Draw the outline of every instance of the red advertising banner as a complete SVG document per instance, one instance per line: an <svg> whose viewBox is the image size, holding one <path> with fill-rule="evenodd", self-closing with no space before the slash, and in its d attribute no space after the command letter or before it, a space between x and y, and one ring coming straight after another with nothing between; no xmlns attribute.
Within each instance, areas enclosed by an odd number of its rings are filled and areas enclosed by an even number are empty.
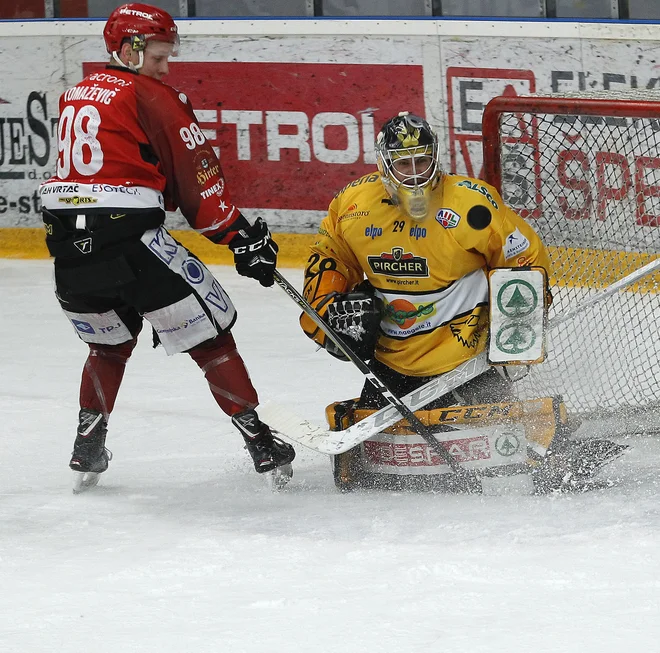
<svg viewBox="0 0 660 653"><path fill-rule="evenodd" d="M208 140L220 148L223 170L228 180L232 198L240 208L253 208L325 210L334 194L350 181L375 169L374 138L384 121L405 109L424 116L423 69L421 65L204 62L171 62L167 82L189 96ZM85 76L100 65L88 63L82 66Z"/></svg>

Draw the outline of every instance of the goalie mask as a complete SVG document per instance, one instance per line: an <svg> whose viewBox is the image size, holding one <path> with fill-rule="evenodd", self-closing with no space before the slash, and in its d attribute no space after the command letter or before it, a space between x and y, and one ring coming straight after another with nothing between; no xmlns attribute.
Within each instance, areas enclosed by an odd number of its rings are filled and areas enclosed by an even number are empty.
<svg viewBox="0 0 660 653"><path fill-rule="evenodd" d="M178 29L172 17L166 11L150 5L137 3L129 3L115 9L107 20L103 33L107 51L111 54L116 63L122 66L137 71L144 65L144 52L150 40L168 43L173 46L172 56L177 56L179 44ZM138 52L139 60L137 64L129 63L127 67L119 57L119 52L125 40L130 42L132 50Z"/></svg>
<svg viewBox="0 0 660 653"><path fill-rule="evenodd" d="M387 121L378 135L376 141L377 162L383 184L392 201L407 215L414 220L421 221L428 215L431 195L442 175L439 160L438 136L424 118L402 111L399 115Z"/></svg>

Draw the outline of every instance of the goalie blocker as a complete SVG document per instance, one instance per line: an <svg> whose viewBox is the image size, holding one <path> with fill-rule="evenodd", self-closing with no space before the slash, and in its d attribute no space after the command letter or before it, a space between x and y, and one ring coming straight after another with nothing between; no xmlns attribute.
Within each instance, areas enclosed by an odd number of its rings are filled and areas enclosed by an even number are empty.
<svg viewBox="0 0 660 653"><path fill-rule="evenodd" d="M489 271L489 298L490 324L488 354L488 363L495 365L522 365L542 363L546 356L546 342L547 310L550 298L546 271L542 268L518 267L520 268L499 268Z"/></svg>

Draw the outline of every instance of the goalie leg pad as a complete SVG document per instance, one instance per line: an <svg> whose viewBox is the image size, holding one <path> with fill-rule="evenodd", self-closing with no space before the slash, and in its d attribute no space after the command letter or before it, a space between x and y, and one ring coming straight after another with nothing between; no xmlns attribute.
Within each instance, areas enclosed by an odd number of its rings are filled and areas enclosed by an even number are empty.
<svg viewBox="0 0 660 653"><path fill-rule="evenodd" d="M331 461L335 486L342 492L349 492L359 488L364 488L370 486L369 479L365 473L362 464L361 446L357 446L345 452L331 457ZM354 408L356 399L333 403L326 408L326 417L331 430L343 430L355 423Z"/></svg>
<svg viewBox="0 0 660 653"><path fill-rule="evenodd" d="M415 413L421 422L438 430L437 438L466 468L478 469L482 478L497 479L506 476L531 474L544 456L557 433L566 433L566 412L562 402L556 398L545 398L533 401L449 407L431 410L422 410ZM379 476L416 477L421 481L423 477L449 475L451 470L405 420L401 421L347 453L336 456L333 465L336 485L341 488L370 485L369 480ZM325 411L332 430L342 430L367 417L374 410L355 407L356 400L331 404ZM532 484L524 481L526 487ZM494 485L502 484L495 480Z"/></svg>

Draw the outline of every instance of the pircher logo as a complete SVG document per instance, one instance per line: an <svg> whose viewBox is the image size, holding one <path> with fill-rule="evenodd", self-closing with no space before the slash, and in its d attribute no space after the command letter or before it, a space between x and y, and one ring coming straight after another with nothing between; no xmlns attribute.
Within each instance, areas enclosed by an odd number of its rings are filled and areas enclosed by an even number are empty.
<svg viewBox="0 0 660 653"><path fill-rule="evenodd" d="M429 277L427 259L417 256L410 252L404 254L404 249L400 247L393 247L391 252L383 252L378 256L368 256L368 262L370 267L374 273L396 277Z"/></svg>
<svg viewBox="0 0 660 653"><path fill-rule="evenodd" d="M486 327L486 321L480 324L480 315L471 314L460 320L452 321L449 325L452 335L465 347L471 349L476 348Z"/></svg>
<svg viewBox="0 0 660 653"><path fill-rule="evenodd" d="M97 198L82 196L75 195L71 197L62 197L58 198L59 202L76 206L95 203L99 200L95 199Z"/></svg>

